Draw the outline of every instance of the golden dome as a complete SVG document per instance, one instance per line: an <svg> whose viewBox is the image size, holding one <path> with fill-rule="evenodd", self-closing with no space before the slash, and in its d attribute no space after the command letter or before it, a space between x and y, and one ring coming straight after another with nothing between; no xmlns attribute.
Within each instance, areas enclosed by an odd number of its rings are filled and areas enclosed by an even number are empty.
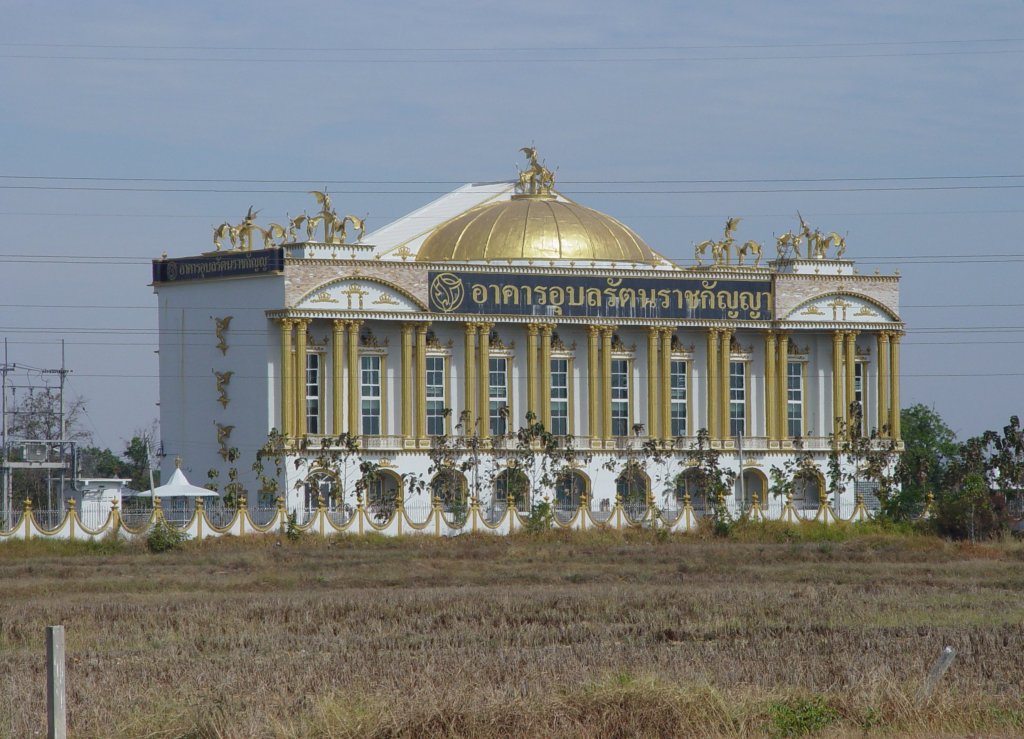
<svg viewBox="0 0 1024 739"><path fill-rule="evenodd" d="M653 264L665 261L632 230L612 217L569 201L558 200L551 196L521 195L510 200L487 204L471 209L436 228L425 240L417 252L416 260L422 262L501 260L561 260L645 263Z"/></svg>

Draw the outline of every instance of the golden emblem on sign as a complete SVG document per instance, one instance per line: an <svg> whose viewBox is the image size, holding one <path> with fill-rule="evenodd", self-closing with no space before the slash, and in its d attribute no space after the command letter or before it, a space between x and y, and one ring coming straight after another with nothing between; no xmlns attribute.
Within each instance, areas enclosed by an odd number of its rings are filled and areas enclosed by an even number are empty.
<svg viewBox="0 0 1024 739"><path fill-rule="evenodd" d="M432 280L430 288L430 297L437 308L441 311L447 313L455 311L462 303L465 296L465 289L461 278L452 273L440 273Z"/></svg>

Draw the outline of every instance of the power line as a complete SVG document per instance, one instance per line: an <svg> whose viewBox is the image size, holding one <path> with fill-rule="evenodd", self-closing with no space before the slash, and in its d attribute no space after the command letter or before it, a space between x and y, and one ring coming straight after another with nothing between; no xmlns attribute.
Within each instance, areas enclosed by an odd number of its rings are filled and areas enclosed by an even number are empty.
<svg viewBox="0 0 1024 739"><path fill-rule="evenodd" d="M26 308L61 309L65 308L82 309L146 310L158 310L160 306L151 304L145 305L88 304L24 303L0 303L0 308ZM1024 303L945 303L941 304L904 304L900 306L900 310L932 308L1011 308L1024 307ZM216 305L207 306L190 304L187 310L219 310L223 309L238 310L250 310L262 313L265 309L223 303Z"/></svg>
<svg viewBox="0 0 1024 739"><path fill-rule="evenodd" d="M420 56L404 58L331 57L318 56L282 57L168 56L14 53L0 54L0 59L13 59L67 61L213 63L254 64L308 64L377 65L429 64L433 65L484 64L520 65L557 64L655 64L678 62L700 63L707 62L822 60L833 61L856 59L913 58L1011 55L1024 53L1024 49L983 49L979 50L950 50L859 53L734 55L730 56L651 56L561 57L554 55L543 57L485 57L428 58Z"/></svg>
<svg viewBox="0 0 1024 739"><path fill-rule="evenodd" d="M51 180L74 181L125 182L276 184L294 184L317 185L327 184L422 185L436 184L441 185L461 185L473 180L384 180L282 179L212 178L127 177L40 175L16 175L6 174L0 176L4 180ZM911 181L1001 179L1021 179L1024 174L976 174L970 175L875 176L869 177L827 177L716 179L678 179L582 180L559 180L559 184L579 184L596 185L619 184L743 184L779 182L784 183L806 182L825 183L830 182Z"/></svg>
<svg viewBox="0 0 1024 739"><path fill-rule="evenodd" d="M355 53L388 51L424 52L505 51L529 52L534 51L609 51L668 50L712 50L724 48L779 48L780 42L776 41L771 43L747 44L653 45L551 46L470 46L448 47L360 46L302 47L305 52L334 52L338 51ZM0 42L0 48L87 48L110 49L161 50L275 51L295 51L294 47L272 47L176 45L104 44L59 43L50 42ZM785 42L786 47L822 48L845 47L871 47L970 44L1011 43L1024 42L1024 38L984 38L962 39L826 42Z"/></svg>
<svg viewBox="0 0 1024 739"><path fill-rule="evenodd" d="M828 193L930 191L1014 190L1024 188L1024 184L988 184L984 185L939 185L864 187L725 189L670 189L648 190L573 190L572 195L686 195L719 194ZM0 190L116 192L161 193L269 194L286 195L291 194L306 194L306 190L284 189L199 188L124 187L72 185L0 185ZM332 195L439 195L450 194L447 190L403 190L337 190Z"/></svg>

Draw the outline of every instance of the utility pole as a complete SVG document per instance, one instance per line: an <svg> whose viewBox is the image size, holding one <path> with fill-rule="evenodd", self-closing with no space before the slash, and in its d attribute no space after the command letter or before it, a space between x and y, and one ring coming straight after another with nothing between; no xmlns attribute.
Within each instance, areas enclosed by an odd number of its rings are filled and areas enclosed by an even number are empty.
<svg viewBox="0 0 1024 739"><path fill-rule="evenodd" d="M2 430L2 464L0 468L0 502L3 508L0 518L4 523L5 527L10 527L13 519L11 513L11 500L10 469L8 465L9 455L8 444L7 407L7 375L13 368L8 362L8 344L6 336L4 342L4 360L0 368L0 375L2 375L2 391L0 391L0 414L3 418L0 422L0 430Z"/></svg>

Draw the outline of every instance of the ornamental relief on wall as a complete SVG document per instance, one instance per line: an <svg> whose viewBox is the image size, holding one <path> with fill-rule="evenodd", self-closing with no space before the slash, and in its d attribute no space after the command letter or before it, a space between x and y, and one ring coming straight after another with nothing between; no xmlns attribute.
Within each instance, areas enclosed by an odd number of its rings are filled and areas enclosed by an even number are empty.
<svg viewBox="0 0 1024 739"><path fill-rule="evenodd" d="M832 323L838 322L851 323L865 323L898 322L898 318L881 306L861 297L847 294L832 294L813 299L798 306L782 319L789 321Z"/></svg>

